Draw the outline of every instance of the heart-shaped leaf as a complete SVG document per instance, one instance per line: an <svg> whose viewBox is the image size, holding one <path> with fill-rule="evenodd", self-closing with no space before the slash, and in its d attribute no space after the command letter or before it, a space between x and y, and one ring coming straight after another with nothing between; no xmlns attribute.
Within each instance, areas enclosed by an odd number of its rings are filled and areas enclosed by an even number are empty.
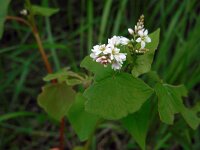
<svg viewBox="0 0 200 150"><path fill-rule="evenodd" d="M127 114L132 113L133 113L139 110L143 103L150 97L153 92L152 89L141 80L133 77L132 75L125 73L121 73L114 76L109 77L91 85L84 93L84 95L87 99L86 104L86 111L98 115L103 118L113 120L119 119L126 116Z"/></svg>
<svg viewBox="0 0 200 150"><path fill-rule="evenodd" d="M66 115L72 103L75 98L75 91L65 83L57 83L55 84L51 84L46 86L42 88L42 93L39 94L38 99L38 103L50 116L59 121L60 121L60 119Z"/></svg>

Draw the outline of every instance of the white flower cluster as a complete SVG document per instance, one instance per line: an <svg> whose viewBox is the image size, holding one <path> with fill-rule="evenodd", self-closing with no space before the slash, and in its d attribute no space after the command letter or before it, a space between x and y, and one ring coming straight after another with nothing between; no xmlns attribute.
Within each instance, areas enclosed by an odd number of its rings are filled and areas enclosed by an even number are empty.
<svg viewBox="0 0 200 150"><path fill-rule="evenodd" d="M111 64L112 69L116 70L120 70L123 64L123 63L126 59L126 53L120 53L119 45L127 45L129 43L129 39L126 38L121 36L113 36L112 38L108 39L108 43L107 45L103 44L99 45L95 45L92 50L92 53L90 55L91 58L93 58L93 60L104 65L105 67L109 64Z"/></svg>
<svg viewBox="0 0 200 150"><path fill-rule="evenodd" d="M141 15L139 20L138 21L136 26L135 24L135 28L134 30L130 28L128 28L128 32L132 35L133 35L134 38L136 42L141 44L141 47L137 50L135 50L137 54L138 53L145 53L148 49L145 48L146 44L146 43L150 43L151 42L151 38L148 35L148 30L144 28L144 17L145 16Z"/></svg>
<svg viewBox="0 0 200 150"><path fill-rule="evenodd" d="M93 60L99 63L104 65L105 67L109 64L111 64L112 69L116 70L120 70L122 67L124 61L126 61L126 57L127 53L120 53L120 50L121 46L126 46L129 51L131 55L136 53L141 54L143 54L149 50L146 47L145 49L146 43L151 43L151 39L148 35L148 29L147 31L144 27L144 17L145 16L141 15L134 29L134 30L130 28L129 27L128 32L134 37L130 40L125 37L119 36L113 36L112 38L108 39L108 44L104 44L96 45L93 47L92 52L90 55L91 58L93 58ZM141 44L136 44L139 43Z"/></svg>

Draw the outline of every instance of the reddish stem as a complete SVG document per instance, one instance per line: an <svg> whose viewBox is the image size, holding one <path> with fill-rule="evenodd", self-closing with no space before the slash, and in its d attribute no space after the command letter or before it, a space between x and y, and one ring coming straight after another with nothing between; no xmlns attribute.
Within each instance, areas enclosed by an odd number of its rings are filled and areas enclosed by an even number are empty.
<svg viewBox="0 0 200 150"><path fill-rule="evenodd" d="M23 23L27 25L31 28L36 41L43 60L48 73L53 73L53 70L51 65L48 59L47 55L44 50L42 43L42 41L39 34L38 30L35 23L33 25L31 24L26 20L20 17L12 16L7 16L6 19L9 20L15 20L19 22ZM64 150L64 131L65 123L64 116L61 120L60 125L60 150ZM53 83L57 83L57 81L55 80L50 81Z"/></svg>
<svg viewBox="0 0 200 150"><path fill-rule="evenodd" d="M64 116L61 120L60 127L60 150L64 150L64 133L65 123Z"/></svg>
<svg viewBox="0 0 200 150"><path fill-rule="evenodd" d="M15 20L19 22L23 23L32 28L32 27L28 21L20 17L12 16L7 16L6 19L9 20Z"/></svg>

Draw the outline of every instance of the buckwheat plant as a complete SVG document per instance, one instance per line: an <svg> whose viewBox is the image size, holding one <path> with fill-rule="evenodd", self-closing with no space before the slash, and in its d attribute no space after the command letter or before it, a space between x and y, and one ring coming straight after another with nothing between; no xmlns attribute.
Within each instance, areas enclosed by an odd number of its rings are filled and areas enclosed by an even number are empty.
<svg viewBox="0 0 200 150"><path fill-rule="evenodd" d="M196 129L199 124L199 119L196 113L184 106L181 98L187 96L187 91L184 85L175 86L164 83L155 71L151 71L151 65L153 61L154 54L158 46L160 30L158 29L149 35L147 30L144 26L144 17L142 14L134 28L128 28L129 37L117 36L115 35L108 39L107 43L95 45L91 50L91 54L82 61L80 66L91 73L83 75L75 73L66 69L56 73L47 75L43 80L48 81L55 79L59 81L56 85L48 85L43 88L43 92L39 95L38 99L39 105L43 108L55 119L60 120L63 116L67 116L68 119L81 141L84 141L91 138L99 124L106 122L108 120L118 120L121 126L128 131L143 150L146 149L146 138L149 128L155 118L154 115L157 110L161 121L167 124L173 124L175 114L180 113L191 128ZM80 84L84 89L81 91L74 91L74 86Z"/></svg>
<svg viewBox="0 0 200 150"><path fill-rule="evenodd" d="M5 19L18 21L30 27L36 40L40 52L48 73L44 78L47 83L43 88L38 97L38 103L53 119L61 122L60 139L60 150L64 150L64 119L67 118L81 141L87 141L85 145L76 148L83 150L90 149L91 140L94 135L96 129L107 121L115 120L119 122L119 125L130 133L141 149L146 150L146 139L150 126L154 123L155 119L159 116L161 122L168 124L173 124L175 114L180 113L185 121L191 128L196 129L200 122L195 111L185 107L181 97L187 97L187 91L184 85L173 86L168 84L161 80L156 72L151 70L151 66L153 62L154 55L159 43L160 28L149 34L144 25L144 16L141 15L136 25L128 29L129 37L125 37L116 35L108 39L107 43L103 44L98 44L92 47L90 55L84 58L80 65L82 72L77 73L70 70L70 68L65 68L57 72L53 73L52 68L44 51L40 36L37 29L35 15L50 16L58 11L57 9L45 8L36 5L32 5L29 0L26 0L25 8L20 12L25 18L9 16Z"/></svg>
<svg viewBox="0 0 200 150"><path fill-rule="evenodd" d="M136 25L132 28L128 28L129 37L125 37L116 35L108 39L107 43L99 44L92 47L90 55L85 57L80 66L87 70L86 74L73 72L68 69L64 69L59 72L47 75L44 79L46 81L58 80L57 84L49 84L43 87L43 91L38 97L38 103L50 116L57 120L59 120L66 116L81 141L89 140L82 148L85 149L89 149L88 143L90 143L91 137L94 136L95 130L101 124L113 120L118 120L121 126L130 133L141 149L146 150L146 138L150 125L154 124L155 116L152 114L158 114L161 121L167 124L173 124L175 114L180 113L191 128L196 129L200 123L196 113L183 105L182 97L187 97L187 91L184 85L173 86L168 84L161 80L156 72L151 70L151 65L153 61L154 54L158 46L160 30L158 29L149 35L147 30L144 25L144 16L141 15ZM73 90L78 88L83 90Z"/></svg>

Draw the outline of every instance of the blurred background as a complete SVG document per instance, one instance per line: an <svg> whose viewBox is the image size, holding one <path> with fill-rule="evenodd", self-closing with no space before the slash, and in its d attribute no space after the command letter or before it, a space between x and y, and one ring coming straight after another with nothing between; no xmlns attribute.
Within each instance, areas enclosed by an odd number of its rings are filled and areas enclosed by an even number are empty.
<svg viewBox="0 0 200 150"><path fill-rule="evenodd" d="M153 64L153 70L157 71L164 81L171 84L185 84L189 92L189 96L185 102L188 107L192 107L196 103L200 102L200 14L200 0L36 0L32 1L33 4L61 9L58 13L50 17L45 17L37 16L36 21L44 46L46 52L55 72L64 67L69 67L76 72L80 71L79 65L81 61L90 51L93 45L103 42L114 35L129 36L126 28L133 27L142 13L145 17L145 26L150 33L159 28L161 29L161 34L159 47L156 53L155 60ZM0 150L45 150L58 145L59 133L59 124L53 121L43 110L38 107L36 99L41 87L44 83L42 79L47 73L39 52L34 38L29 28L14 21L7 21L5 25L4 35L0 42ZM185 124L183 120L176 121L175 126L168 126L159 122L159 119L156 125L151 127L147 139L148 149L155 149L177 150L181 149L196 150L200 150L200 130L193 131ZM99 127L92 141L92 149L119 150L135 150L139 149L136 143L125 131L121 129L117 123L109 122ZM76 145L81 144L69 124L67 123L65 135L66 149L71 149ZM19 13L24 7L24 0L18 0L16 1L12 0L7 15L24 17Z"/></svg>

